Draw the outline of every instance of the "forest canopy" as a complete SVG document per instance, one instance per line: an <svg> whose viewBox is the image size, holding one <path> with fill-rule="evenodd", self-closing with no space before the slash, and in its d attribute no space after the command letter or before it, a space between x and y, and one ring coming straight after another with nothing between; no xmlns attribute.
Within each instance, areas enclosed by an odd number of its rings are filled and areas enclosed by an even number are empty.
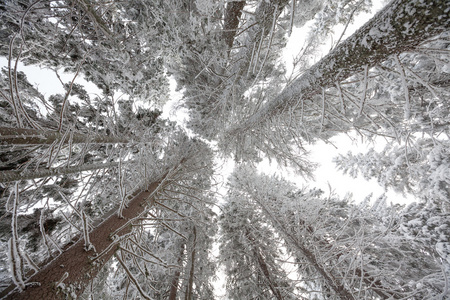
<svg viewBox="0 0 450 300"><path fill-rule="evenodd" d="M7 62L0 69L0 299L346 299L447 299L450 294L450 37L450 3L445 0L391 0L374 14L375 0L233 0L154 0L150 1L82 0L6 0L0 4L0 61ZM385 195L353 200L351 185L345 197L315 187L314 171L318 164L310 159L307 149L347 136L350 143L383 141L384 148L345 154L329 153L341 174L377 181L382 188L409 195L415 201L406 205L395 204ZM53 93L32 82L31 65L53 75L61 92ZM168 102L189 114L184 122L165 119L163 109ZM367 13L373 16L351 35L345 33L358 15ZM280 174L296 174L301 177L284 178L260 167L264 160L281 169ZM283 53L290 40L297 54L287 67ZM234 171L221 175L220 163L233 161ZM173 99L173 80L181 99ZM301 43L293 32L298 30L302 33ZM223 284L226 292L220 296L218 286Z"/></svg>

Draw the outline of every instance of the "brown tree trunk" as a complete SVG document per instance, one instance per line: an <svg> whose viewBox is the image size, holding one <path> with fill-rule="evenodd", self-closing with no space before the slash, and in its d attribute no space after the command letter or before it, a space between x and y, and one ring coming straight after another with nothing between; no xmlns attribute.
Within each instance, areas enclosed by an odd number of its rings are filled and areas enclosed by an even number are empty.
<svg viewBox="0 0 450 300"><path fill-rule="evenodd" d="M240 134L258 126L265 122L270 122L271 117L278 115L297 102L299 97L308 98L322 92L322 88L328 88L356 73L363 71L365 66L373 66L383 62L391 55L412 50L422 42L447 30L450 26L450 2L446 0L397 0L392 2L370 20L351 36L286 88L276 97L245 121L237 125L228 132L232 134ZM408 24L408 29L404 28L405 24Z"/></svg>
<svg viewBox="0 0 450 300"><path fill-rule="evenodd" d="M167 172L161 179L149 185L148 190L137 192L134 197L129 203L127 208L123 210L123 218L117 217L117 209L111 210L104 219L90 234L90 238L91 242L95 248L96 252L85 250L84 239L81 239L73 245L68 245L63 253L39 270L40 271L26 281L30 283L22 293L16 289L9 293L4 299L43 299L47 300L56 299L66 299L75 295L78 296L82 294L85 288L115 252L118 246L112 239L111 234L118 230L120 230L114 235L119 237L131 232L131 226L126 226L127 222L142 212L143 212L147 205L153 205L154 199L149 197L158 189L164 188L167 181L163 180L168 176ZM101 257L93 262L93 258L99 253L102 253ZM57 287L57 283L63 283L65 288ZM4 296L3 292L0 297Z"/></svg>
<svg viewBox="0 0 450 300"><path fill-rule="evenodd" d="M168 300L176 300L176 299L178 288L179 281L181 273L183 257L184 253L184 243L181 243L181 247L180 252L178 259L178 262L179 268L175 271L174 276L171 283L170 292Z"/></svg>
<svg viewBox="0 0 450 300"><path fill-rule="evenodd" d="M63 167L50 169L27 170L23 171L9 170L11 171L0 171L0 182L8 182L21 180L34 179L46 177L56 176L70 174L79 173L85 171L89 171L101 169L117 167L119 163L113 162L102 164L86 164L78 166Z"/></svg>
<svg viewBox="0 0 450 300"><path fill-rule="evenodd" d="M191 263L189 276L188 283L186 289L185 300L191 300L192 298L193 289L194 271L195 264L196 248L196 228L197 227L193 226L193 239L191 255Z"/></svg>
<svg viewBox="0 0 450 300"><path fill-rule="evenodd" d="M363 282L367 285L367 289L370 289L380 297L380 299L399 299L404 298L394 291L390 291L389 289L384 287L382 282L378 279L372 276L368 273L362 268L357 267L353 270L358 277L362 278ZM285 226L286 229L289 228L291 229L289 234L295 235L295 230L298 230L298 228L304 228L308 234L307 238L311 240L316 242L319 248L331 250L333 246L330 242L325 239L319 237L315 232L314 228L310 225L306 225L306 221L299 219L291 212L288 221L291 226ZM336 260L340 260L344 253L336 253Z"/></svg>
<svg viewBox="0 0 450 300"><path fill-rule="evenodd" d="M33 129L16 128L0 127L0 145L4 144L21 145L44 144L51 144L55 141L59 141L63 138L64 134L54 131L44 131ZM72 134L72 143L95 143L99 144L108 143L127 143L130 141L126 138L123 138L108 136L93 135L93 136L76 133ZM65 143L69 143L69 134L64 142Z"/></svg>
<svg viewBox="0 0 450 300"><path fill-rule="evenodd" d="M228 48L229 49L232 47L234 40L235 35L239 24L240 18L242 14L242 11L247 1L234 1L227 3L223 28L223 37Z"/></svg>
<svg viewBox="0 0 450 300"><path fill-rule="evenodd" d="M263 274L268 282L269 282L269 286L276 299L280 300L284 300L280 292L277 288L277 286L272 282L270 274L269 269L264 259L257 249L254 249L254 252L257 258L258 264L263 273Z"/></svg>
<svg viewBox="0 0 450 300"><path fill-rule="evenodd" d="M287 224L283 224L265 207L266 206L257 199L254 199L263 211L266 216L273 222L274 226L278 228L288 244L299 251L307 260L311 265L321 276L330 288L343 300L356 300L352 293L342 282L342 281L336 278L325 269L323 265L318 262L317 258L312 251L311 251L288 230L289 226L284 226Z"/></svg>
<svg viewBox="0 0 450 300"><path fill-rule="evenodd" d="M252 246L252 249L253 253L257 260L257 262L265 278L268 283L269 287L273 294L278 300L282 300L283 298L280 292L277 288L277 287L273 282L272 277L270 274L269 268L267 264L259 251L256 247ZM249 231L247 230L245 234L247 239L253 244L255 243L255 240Z"/></svg>

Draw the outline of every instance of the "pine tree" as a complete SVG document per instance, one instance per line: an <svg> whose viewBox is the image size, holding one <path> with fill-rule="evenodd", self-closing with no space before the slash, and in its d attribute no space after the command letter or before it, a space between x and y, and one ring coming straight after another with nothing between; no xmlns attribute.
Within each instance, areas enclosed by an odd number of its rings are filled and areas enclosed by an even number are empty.
<svg viewBox="0 0 450 300"><path fill-rule="evenodd" d="M244 131L267 118L277 114L277 111L282 111L284 106L293 105L290 101L294 101L296 95L303 94L316 93L321 88L325 88L339 81L363 70L365 66L373 66L382 62L387 59L389 55L397 54L415 47L426 39L437 35L445 30L448 26L446 7L445 3L422 3L398 1L391 3L353 35L331 53L311 68L308 73L299 78L281 93L277 98L270 102L248 121L239 126L235 131L244 130ZM404 32L395 29L414 19L410 28L412 32ZM416 13L422 13L426 18L418 20L409 13L412 9ZM429 11L429 7L441 7L435 11ZM401 15L401 18L393 17ZM388 24L386 20L393 22ZM359 58L354 60L355 56Z"/></svg>
<svg viewBox="0 0 450 300"><path fill-rule="evenodd" d="M336 157L335 162L338 169L356 178L360 172L365 179L376 178L379 184L386 189L392 188L396 191L414 195L419 202L409 205L401 214L401 231L414 243L418 244L427 249L430 254L442 258L443 264L448 269L449 244L446 238L448 234L449 220L448 213L449 209L448 196L449 189L446 169L448 165L447 141L439 141L426 138L419 138L415 141L411 141L405 145L399 146L387 145L380 153L370 149L367 153L354 155L350 152L345 156Z"/></svg>
<svg viewBox="0 0 450 300"><path fill-rule="evenodd" d="M379 184L386 189L391 188L398 192L414 194L418 199L425 200L438 206L444 212L449 212L449 206L448 200L449 190L449 179L446 172L448 164L449 156L447 149L447 141L440 141L427 138L417 138L415 142L412 138L405 144L401 146L389 144L380 152L371 149L365 154L360 153L355 155L349 152L346 156L335 157L334 161L338 169L344 173L356 178L360 173L367 180L376 178Z"/></svg>
<svg viewBox="0 0 450 300"><path fill-rule="evenodd" d="M293 292L293 283L287 278L287 274L280 265L279 245L282 243L274 237L273 229L264 223L259 213L252 206L247 203L245 198L231 192L224 206L220 224L221 230L221 259L227 275L227 290L229 299L241 299L244 294L249 299L255 298L272 299L295 299Z"/></svg>
<svg viewBox="0 0 450 300"><path fill-rule="evenodd" d="M423 251L423 244L414 244L404 239L403 233L396 230L395 224L400 222L400 218L395 209L382 204L382 198L372 206L366 201L357 206L345 200L340 200L333 197L323 198L320 191L298 190L290 183L280 179L258 174L253 169L243 166L236 170L231 179L231 190L242 197L246 197L255 209L260 209L268 223L272 225L284 239L287 247L297 259L299 271L305 282L304 288L307 295L318 287L324 297L338 297L342 299L376 298L380 297L384 299L392 298L397 299L410 295L427 298L439 295L444 292L446 272L441 269L439 260Z"/></svg>
<svg viewBox="0 0 450 300"><path fill-rule="evenodd" d="M421 105L412 102L406 82L410 80L429 87L433 85L429 81L404 66L398 57L402 52L412 51L427 40L442 34L442 40L437 41L444 47L448 22L446 4L431 2L423 3L416 1L394 1L388 5L355 33L339 45L330 53L292 82L281 92L260 104L258 108L243 116L222 135L221 148L232 153L241 148L256 148L267 156L278 160L284 164L291 163L296 169L304 163L297 153L302 152L304 142L313 142L318 139L327 140L338 133L346 133L354 129L360 134L368 136L378 135L390 137L402 140L410 132L402 127L412 113L412 107ZM370 99L370 94L377 94L378 89L371 89L372 78L378 78L379 70L388 71L380 76L394 76L402 85L404 102L400 107L397 101L389 103L391 99L387 99L380 103L377 99ZM391 57L398 70L394 71L384 65ZM397 30L406 23L411 24L408 31ZM420 60L428 55L415 55L414 61ZM412 11L426 17L418 19L413 16ZM428 7L442 7L432 11ZM399 108L402 113L398 119ZM423 52L427 54L425 46ZM347 86L354 87L347 90ZM429 54L433 56L430 48Z"/></svg>
<svg viewBox="0 0 450 300"><path fill-rule="evenodd" d="M143 187L137 189L108 213L102 217L100 224L95 227L91 224L85 212L81 210L82 228L82 237L78 241L74 240L74 245L66 245L59 256L32 276L30 280L40 282L40 286L31 286L21 293L16 292L7 296L12 299L35 297L42 297L50 299L57 299L59 294L74 295L80 295L89 283L96 275L104 264L113 256L120 244L125 243L135 232L131 230L131 225L145 216L150 208L155 203L157 194L161 193L166 189L170 189L171 181L176 185L177 177L183 176L183 172L188 172L192 169L198 169L202 161L198 154L202 153L204 159L205 151L194 144L190 146L185 142L180 141L179 147L182 152L178 156L172 153L170 159L166 159L169 166L163 174L156 180ZM12 254L10 258L14 264L23 259L22 255ZM130 279L138 288L141 293L140 287L130 271L126 269ZM24 278L18 275L14 278L15 282L23 282ZM17 202L15 202L14 210L17 210ZM13 237L18 234L13 232Z"/></svg>

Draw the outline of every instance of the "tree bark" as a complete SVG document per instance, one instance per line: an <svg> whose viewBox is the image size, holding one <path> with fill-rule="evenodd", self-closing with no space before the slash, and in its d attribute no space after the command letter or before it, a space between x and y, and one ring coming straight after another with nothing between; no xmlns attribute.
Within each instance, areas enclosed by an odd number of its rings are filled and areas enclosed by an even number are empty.
<svg viewBox="0 0 450 300"><path fill-rule="evenodd" d="M268 266L258 249L252 245L252 249L253 253L255 256L258 264L264 276L268 283L269 287L273 294L278 300L282 300L283 298L280 292L277 288L277 287L273 282L272 277L270 274L269 268ZM255 240L248 230L247 229L245 234L247 239L253 244L255 243Z"/></svg>
<svg viewBox="0 0 450 300"><path fill-rule="evenodd" d="M40 178L78 173L85 171L89 171L101 169L117 167L119 163L115 162L109 162L111 163L99 164L85 164L78 166L62 167L50 169L40 169L34 170L16 171L18 170L2 171L0 173L0 182L8 182L21 180L36 179Z"/></svg>
<svg viewBox="0 0 450 300"><path fill-rule="evenodd" d="M3 299L44 299L48 300L57 299L67 299L67 298L81 295L85 288L101 269L106 262L110 259L120 245L113 242L111 234L119 230L115 235L119 237L131 232L131 226L124 226L133 218L145 210L147 205L153 205L154 201L152 195L157 189L164 188L169 173L165 173L161 179L150 184L148 190L143 190L136 193L134 197L123 211L123 218L117 217L117 209L113 209L104 217L104 221L99 224L90 234L90 238L91 242L95 248L95 252L85 250L84 239L79 239L74 245L67 245L63 253L42 268L37 273L27 280L28 283L38 283L28 285L21 294L16 288ZM93 262L93 258L103 251L105 251L100 258ZM57 287L57 284L64 278L63 282L65 288ZM5 296L4 291L0 296Z"/></svg>
<svg viewBox="0 0 450 300"><path fill-rule="evenodd" d="M281 93L253 115L247 120L231 128L227 134L240 134L257 127L261 124L269 121L273 117L280 114L288 107L296 103L299 97L308 98L321 92L323 88L328 88L356 73L363 71L365 66L371 67L383 62L391 55L412 50L422 42L447 30L450 24L450 2L443 0L395 0L389 4L368 22L291 84L284 89Z"/></svg>
<svg viewBox="0 0 450 300"><path fill-rule="evenodd" d="M193 226L193 239L191 255L191 263L189 276L188 283L186 289L185 300L191 300L192 298L193 289L194 273L195 262L196 250L196 228L197 227Z"/></svg>
<svg viewBox="0 0 450 300"><path fill-rule="evenodd" d="M247 1L233 1L227 3L223 28L223 37L228 48L231 49L233 44L235 35L239 24L240 18L242 14L242 11Z"/></svg>
<svg viewBox="0 0 450 300"><path fill-rule="evenodd" d="M64 134L54 131L42 131L34 129L0 127L0 145L6 144L17 145L47 144L51 144L56 141L62 140ZM107 136L93 135L93 136L76 133L72 134L72 143L76 144L79 143L95 143L99 144L108 143L127 143L130 141L126 138L122 138L111 136ZM64 141L64 143L69 143L69 134Z"/></svg>
<svg viewBox="0 0 450 300"><path fill-rule="evenodd" d="M336 278L331 274L318 262L317 258L312 251L311 251L288 231L286 226L279 221L259 200L254 198L256 202L260 207L263 211L266 216L272 221L274 225L280 232L284 237L287 243L291 245L293 248L298 250L307 260L312 266L322 277L327 284L341 299L346 300L356 300L352 293L342 282L342 281Z"/></svg>
<svg viewBox="0 0 450 300"><path fill-rule="evenodd" d="M181 273L182 265L184 250L184 243L181 243L181 245L180 254L178 258L178 262L179 268L175 271L174 276L171 283L170 292L168 300L176 300L176 299L178 288L179 281Z"/></svg>

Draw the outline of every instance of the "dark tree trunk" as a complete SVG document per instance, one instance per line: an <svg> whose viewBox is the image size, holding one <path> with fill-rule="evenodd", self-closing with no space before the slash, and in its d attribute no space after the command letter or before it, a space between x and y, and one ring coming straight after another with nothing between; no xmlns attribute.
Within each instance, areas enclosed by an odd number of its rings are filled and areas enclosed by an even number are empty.
<svg viewBox="0 0 450 300"><path fill-rule="evenodd" d="M131 232L131 226L124 226L129 221L143 211L147 205L153 205L154 198L149 198L156 189L161 188L162 179L150 184L148 190L137 192L134 197L123 211L123 218L117 217L117 209L111 210L104 219L90 234L90 238L91 242L95 248L96 252L85 250L84 239L78 240L75 244L66 246L63 253L42 268L26 282L37 283L27 286L25 290L21 293L16 289L9 293L5 299L44 299L48 300L55 299L67 299L68 295L72 294L78 296L82 294L85 288L89 283L97 274L106 262L110 259L117 249L118 245L114 243L111 234L115 233L115 235L119 237ZM65 277L62 282L67 289L63 289L55 285ZM93 258L99 253L102 253L101 257L93 262ZM5 291L0 296L5 296ZM166 173L162 178L166 177L168 173ZM11 291L11 287L6 292Z"/></svg>
<svg viewBox="0 0 450 300"><path fill-rule="evenodd" d="M46 144L51 144L56 141L59 141L63 138L64 134L54 131L44 131L33 129L16 128L0 127L0 145L4 144L21 145ZM122 138L110 136L91 135L87 135L76 133L72 134L72 143L95 143L99 144L108 143L127 143L130 141L126 138ZM64 142L65 143L69 143L69 134Z"/></svg>
<svg viewBox="0 0 450 300"><path fill-rule="evenodd" d="M232 48L233 43L240 20L241 14L242 16L242 11L247 1L234 1L232 2L228 2L226 7L225 18L223 28L223 37L228 48L228 49Z"/></svg>
<svg viewBox="0 0 450 300"><path fill-rule="evenodd" d="M191 300L192 298L193 289L194 273L195 262L196 250L196 228L197 227L193 226L193 234L192 232L193 239L191 251L191 263L188 282L186 289L185 300Z"/></svg>
<svg viewBox="0 0 450 300"><path fill-rule="evenodd" d="M179 281L181 273L183 257L184 253L184 248L185 244L183 243L181 243L181 247L180 252L178 259L178 264L179 268L174 273L170 288L170 292L168 300L176 300L176 299L178 288Z"/></svg>
<svg viewBox="0 0 450 300"><path fill-rule="evenodd" d="M269 267L261 254L258 249L254 246L252 246L253 256L254 255L255 257L258 265L265 278L265 279L268 283L269 287L273 294L278 300L282 300L283 298L280 292L277 288L276 283L275 285L273 281L269 269ZM252 245L255 243L255 239L248 230L247 230L245 234L247 239L251 242Z"/></svg>

